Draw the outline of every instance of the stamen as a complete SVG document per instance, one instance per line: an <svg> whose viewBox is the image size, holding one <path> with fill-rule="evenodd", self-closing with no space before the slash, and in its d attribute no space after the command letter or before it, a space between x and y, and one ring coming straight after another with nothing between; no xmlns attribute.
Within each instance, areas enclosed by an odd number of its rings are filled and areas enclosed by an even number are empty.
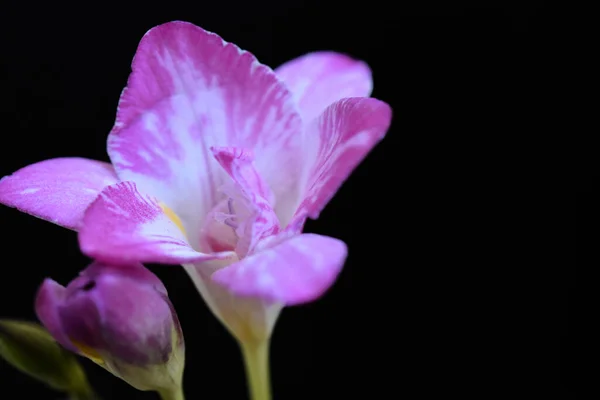
<svg viewBox="0 0 600 400"><path fill-rule="evenodd" d="M238 228L239 225L238 224L235 220L237 218L233 217L228 217L230 218L227 218L223 221L225 225L226 225L234 229L234 230Z"/></svg>
<svg viewBox="0 0 600 400"><path fill-rule="evenodd" d="M233 215L232 216L236 214L233 206L233 202L234 202L233 198L229 197L228 202L228 208L229 214Z"/></svg>
<svg viewBox="0 0 600 400"><path fill-rule="evenodd" d="M223 212L216 212L214 215L215 220L226 225L230 227L235 231L239 226L237 218L235 214L235 209L233 205L234 200L230 197L227 202L227 207L228 211L227 213Z"/></svg>

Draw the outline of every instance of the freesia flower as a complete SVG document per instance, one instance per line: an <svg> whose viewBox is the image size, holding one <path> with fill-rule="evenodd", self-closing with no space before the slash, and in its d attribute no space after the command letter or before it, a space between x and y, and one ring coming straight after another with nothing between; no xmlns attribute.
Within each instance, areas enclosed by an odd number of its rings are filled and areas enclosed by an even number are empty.
<svg viewBox="0 0 600 400"><path fill-rule="evenodd" d="M315 219L349 175L386 132L392 119L389 105L369 97L372 87L371 72L365 63L334 52L315 52L291 61L273 70L259 63L253 55L190 23L170 22L151 29L141 40L132 64L132 72L120 99L115 125L108 137L108 153L113 165L79 158L52 159L25 167L0 182L0 202L74 230L78 230L81 249L88 256L107 262L147 262L183 265L215 315L243 343L265 344L282 307L313 301L333 284L347 256L345 243L326 236L301 233L307 217Z"/></svg>
<svg viewBox="0 0 600 400"><path fill-rule="evenodd" d="M38 292L36 300L36 313L46 328L62 346L88 358L138 389L157 391L167 396L180 392L184 365L184 341L179 321L162 282L151 272L140 264L122 265L117 266L96 262L90 265L65 287L50 279L45 280Z"/></svg>

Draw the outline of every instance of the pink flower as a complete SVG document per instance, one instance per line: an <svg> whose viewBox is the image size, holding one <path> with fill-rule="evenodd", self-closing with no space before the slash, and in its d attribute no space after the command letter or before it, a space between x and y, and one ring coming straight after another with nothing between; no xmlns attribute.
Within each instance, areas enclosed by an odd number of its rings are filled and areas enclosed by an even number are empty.
<svg viewBox="0 0 600 400"><path fill-rule="evenodd" d="M58 343L66 348L88 358L140 390L180 390L184 365L184 341L179 321L162 282L155 275L140 264L122 265L118 266L95 262L85 269L65 287L47 278L39 289L36 300L36 314Z"/></svg>
<svg viewBox="0 0 600 400"><path fill-rule="evenodd" d="M333 52L312 53L286 63L274 71L258 62L251 54L190 23L170 22L151 29L143 38L134 57L131 74L119 102L116 122L106 145L112 164L77 158L52 159L25 167L0 182L0 202L77 231L82 252L105 263L147 262L183 265L214 313L239 339L267 337L282 306L313 301L333 284L348 254L344 243L331 237L301 233L306 217L315 219L352 171L385 134L391 121L390 106L369 96L373 85L367 64Z"/></svg>

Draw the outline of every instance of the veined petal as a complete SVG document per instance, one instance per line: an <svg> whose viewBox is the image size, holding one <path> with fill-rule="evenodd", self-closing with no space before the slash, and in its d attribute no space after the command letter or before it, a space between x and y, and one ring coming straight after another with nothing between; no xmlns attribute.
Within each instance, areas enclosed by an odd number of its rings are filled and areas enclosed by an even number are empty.
<svg viewBox="0 0 600 400"><path fill-rule="evenodd" d="M309 128L309 145L307 151L310 167L306 182L304 199L297 211L294 220L301 219L307 216L313 219L318 218L320 212L325 206L359 163L365 158L368 153L385 135L390 125L392 112L390 106L379 100L371 98L347 98L330 105L319 118L315 120Z"/></svg>
<svg viewBox="0 0 600 400"><path fill-rule="evenodd" d="M273 200L274 196L269 188L253 165L254 157L250 151L237 148L215 148L211 148L216 159L235 183L231 194L232 206L235 210L231 210L236 225L235 230L238 237L236 252L240 258L252 253L255 247L262 238L276 234L279 229L279 221L271 205Z"/></svg>
<svg viewBox="0 0 600 400"><path fill-rule="evenodd" d="M269 301L275 301L290 305L298 304L312 301L319 297L332 285L340 271L347 255L347 247L342 241L329 237L312 234L304 234L295 236L272 247L256 253L238 262L217 271L212 276L213 281L225 287L235 295L240 296L256 297Z"/></svg>
<svg viewBox="0 0 600 400"><path fill-rule="evenodd" d="M10 207L15 207L21 211L70 229L79 230L84 211L97 196L104 187L119 182L115 172L110 164L103 162L81 158L57 158L39 162L23 168L0 180L0 202Z"/></svg>
<svg viewBox="0 0 600 400"><path fill-rule="evenodd" d="M330 105L341 98L356 97L368 97L371 93L373 87L371 70L365 62L357 60L343 54L327 51L310 53L290 61L275 69L277 76L284 81L292 93L300 110L302 118L306 121L311 121L322 113Z"/></svg>
<svg viewBox="0 0 600 400"><path fill-rule="evenodd" d="M258 168L273 188L283 193L292 192L289 188L298 181L275 173L271 165L285 165L285 160L289 159L288 165L298 166L302 131L300 118L297 113L290 93L269 68L259 63L253 55L192 24L178 21L164 24L151 29L141 40L132 64L132 72L121 96L116 122L108 141L108 152L120 179L135 181L140 190L161 199L182 218L191 241L196 242L203 218L220 200L216 192L226 176L210 152L210 146L232 146L256 149L267 160Z"/></svg>
<svg viewBox="0 0 600 400"><path fill-rule="evenodd" d="M191 247L172 212L165 212L158 200L150 196L140 194L133 182L122 182L106 188L90 206L84 216L83 226L79 233L79 241L82 252L90 257L98 260L120 264L132 262L174 264L201 261L218 258L227 258L231 253L205 254L196 251Z"/></svg>

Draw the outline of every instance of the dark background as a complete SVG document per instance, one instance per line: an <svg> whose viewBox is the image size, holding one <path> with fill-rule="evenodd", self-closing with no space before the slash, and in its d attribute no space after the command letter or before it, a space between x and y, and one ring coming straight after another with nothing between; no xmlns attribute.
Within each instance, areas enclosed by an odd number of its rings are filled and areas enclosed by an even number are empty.
<svg viewBox="0 0 600 400"><path fill-rule="evenodd" d="M0 25L1 118L0 177L34 162L57 157L78 156L107 161L105 139L113 124L119 95L125 84L137 44L148 28L172 20L188 20L255 54L261 62L273 67L307 52L331 49L368 61L374 73L374 96L389 103L395 112L392 126L385 140L369 155L316 221L307 223L307 230L340 238L349 244L350 256L337 284L318 303L286 309L275 328L271 364L275 399L389 398L428 399L439 395L481 399L509 392L512 398L534 398L547 390L553 398L574 399L582 378L577 371L580 321L572 311L581 301L575 291L575 216L569 215L561 246L569 253L558 269L546 268L538 275L541 260L528 253L536 240L534 215L538 210L534 196L543 166L537 162L544 151L542 122L552 118L542 104L550 91L547 78L550 39L559 27L544 2L450 1L363 2L335 1L253 2L146 2L86 3L40 5L27 2L3 2ZM46 275L66 285L89 261L79 253L75 233L1 206L3 274L0 280L0 316L35 319L32 302L38 286ZM150 266L164 280L179 314L185 332L188 357L184 382L188 399L242 399L246 396L243 366L235 343L209 311L180 267ZM57 398L61 397L0 361L0 389L14 394L5 398ZM151 399L155 394L138 392L84 359L92 382L105 399ZM577 200L577 214L589 216L577 233L593 232L598 183L590 180ZM581 253L592 247L592 241L578 238ZM542 285L545 290L538 296L529 293Z"/></svg>

